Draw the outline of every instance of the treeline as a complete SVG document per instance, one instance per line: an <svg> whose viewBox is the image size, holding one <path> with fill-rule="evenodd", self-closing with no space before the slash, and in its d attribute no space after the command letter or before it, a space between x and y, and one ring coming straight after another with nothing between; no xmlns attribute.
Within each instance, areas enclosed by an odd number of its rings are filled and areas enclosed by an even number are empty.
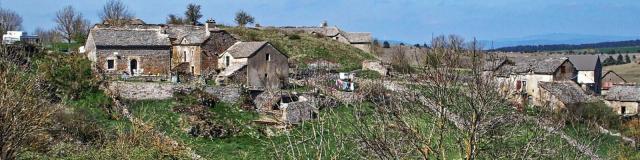
<svg viewBox="0 0 640 160"><path fill-rule="evenodd" d="M633 55L632 58L628 55L628 54L624 56L621 54L620 53L617 57L617 58L612 57L614 56L609 56L603 60L602 64L605 66L612 65L627 64L632 62L631 58L632 59L635 60L637 56Z"/></svg>
<svg viewBox="0 0 640 160"><path fill-rule="evenodd" d="M544 51L548 51L571 50L587 49L602 48L606 48L625 47L640 46L640 40L631 40L627 41L607 42L596 43L584 44L574 45L566 44L544 45L525 45L509 47L504 47L496 49L490 51L513 52L523 52L528 53Z"/></svg>

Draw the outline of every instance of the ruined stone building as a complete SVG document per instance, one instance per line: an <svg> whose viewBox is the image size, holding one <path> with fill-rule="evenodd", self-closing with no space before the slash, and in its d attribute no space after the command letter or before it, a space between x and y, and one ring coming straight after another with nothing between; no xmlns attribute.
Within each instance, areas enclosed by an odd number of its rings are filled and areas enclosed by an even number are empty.
<svg viewBox="0 0 640 160"><path fill-rule="evenodd" d="M540 98L545 100L546 104L543 104L555 110L560 110L565 109L574 110L582 106L582 104L590 102L593 100L593 97L585 93L583 89L577 83L570 81L561 81L557 82L539 82Z"/></svg>
<svg viewBox="0 0 640 160"><path fill-rule="evenodd" d="M247 88L254 90L275 89L283 87L287 80L289 70L288 63L288 56L284 54L267 42L237 42L222 54L218 59L219 69L222 70L216 79L217 82L224 83L228 81L235 81L239 83L245 84Z"/></svg>
<svg viewBox="0 0 640 160"><path fill-rule="evenodd" d="M323 36L343 43L348 44L366 52L371 52L372 42L372 38L371 33L365 32L346 32L335 26L330 26L324 21L320 26L316 27L280 27L280 29L287 31L291 31L295 32L300 31L311 34L319 36Z"/></svg>

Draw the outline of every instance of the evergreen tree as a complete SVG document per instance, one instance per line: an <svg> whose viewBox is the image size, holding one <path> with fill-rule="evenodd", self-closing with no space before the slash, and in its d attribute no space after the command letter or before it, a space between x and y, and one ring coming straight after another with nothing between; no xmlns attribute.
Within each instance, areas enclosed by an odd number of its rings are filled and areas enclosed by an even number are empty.
<svg viewBox="0 0 640 160"><path fill-rule="evenodd" d="M615 64L615 61L613 57L611 56L610 56L604 60L603 65L606 66Z"/></svg>
<svg viewBox="0 0 640 160"><path fill-rule="evenodd" d="M388 41L384 41L383 44L383 48L390 48L390 45Z"/></svg>
<svg viewBox="0 0 640 160"><path fill-rule="evenodd" d="M418 48L421 48L421 46L422 45L418 44L413 45Z"/></svg>
<svg viewBox="0 0 640 160"><path fill-rule="evenodd" d="M624 64L624 60L622 55L620 54L619 54L616 61L616 64Z"/></svg>
<svg viewBox="0 0 640 160"><path fill-rule="evenodd" d="M626 54L625 57L625 62L627 63L631 63L631 60L628 54Z"/></svg>

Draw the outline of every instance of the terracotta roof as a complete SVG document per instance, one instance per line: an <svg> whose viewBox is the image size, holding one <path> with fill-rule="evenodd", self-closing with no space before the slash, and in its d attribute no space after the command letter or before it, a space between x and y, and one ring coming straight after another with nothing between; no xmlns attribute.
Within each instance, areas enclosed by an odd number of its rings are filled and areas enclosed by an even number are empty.
<svg viewBox="0 0 640 160"><path fill-rule="evenodd" d="M235 58L246 58L251 56L268 43L264 41L260 42L238 42L233 45L224 52L230 54Z"/></svg>
<svg viewBox="0 0 640 160"><path fill-rule="evenodd" d="M599 60L599 56L595 55L571 55L573 56L568 56L569 60L573 63L576 69L580 71L594 71Z"/></svg>
<svg viewBox="0 0 640 160"><path fill-rule="evenodd" d="M640 102L640 86L632 86L616 85L609 89L609 92L608 92L606 97L604 98L607 100L619 101L632 102Z"/></svg>
<svg viewBox="0 0 640 160"><path fill-rule="evenodd" d="M571 104L582 103L587 102L591 100L591 96L585 93L585 91L579 86L574 82L570 81L560 81L558 82L539 82L539 86L544 89L548 91L549 93L557 98L562 102L565 104Z"/></svg>

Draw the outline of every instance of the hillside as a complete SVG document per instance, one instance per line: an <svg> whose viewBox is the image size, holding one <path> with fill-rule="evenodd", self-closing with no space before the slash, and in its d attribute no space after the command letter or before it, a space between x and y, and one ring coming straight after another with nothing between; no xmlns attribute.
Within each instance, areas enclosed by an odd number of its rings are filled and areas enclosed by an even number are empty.
<svg viewBox="0 0 640 160"><path fill-rule="evenodd" d="M302 66L304 66L310 62L317 60L325 60L338 63L342 65L342 70L348 70L359 69L363 60L374 59L373 55L365 52L349 45L345 44L325 38L316 37L309 34L301 33L285 33L285 32L273 29L260 30L235 27L222 27L224 28L233 34L238 35L242 41L267 41L271 43L282 52L289 56L290 62L293 61Z"/></svg>
<svg viewBox="0 0 640 160"><path fill-rule="evenodd" d="M504 47L492 50L490 51L513 52L530 52L551 51L575 50L594 49L607 48L606 51L616 50L611 48L621 48L620 51L630 51L629 48L634 48L640 46L640 40L630 40L628 41L621 41L609 42L593 43L573 45L569 44L564 44L542 45L525 45L509 47ZM633 52L637 52L639 50L630 50Z"/></svg>

